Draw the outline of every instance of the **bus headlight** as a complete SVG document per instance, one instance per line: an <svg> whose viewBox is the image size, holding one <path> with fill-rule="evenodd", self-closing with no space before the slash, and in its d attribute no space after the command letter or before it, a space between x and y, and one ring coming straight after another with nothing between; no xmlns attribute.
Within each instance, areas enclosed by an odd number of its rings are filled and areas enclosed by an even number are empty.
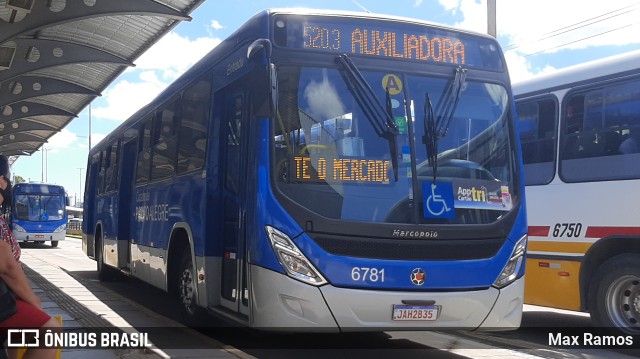
<svg viewBox="0 0 640 359"><path fill-rule="evenodd" d="M518 272L519 272L525 258L526 248L528 237L526 234L516 243L511 256L500 275L494 283L493 286L497 288L502 288L513 282L517 277Z"/></svg>
<svg viewBox="0 0 640 359"><path fill-rule="evenodd" d="M60 226L54 230L54 233L58 233L66 230L66 224L64 224Z"/></svg>
<svg viewBox="0 0 640 359"><path fill-rule="evenodd" d="M327 282L315 267L311 263L300 251L286 234L270 226L264 226L272 247L280 263L290 277L315 286L323 285Z"/></svg>
<svg viewBox="0 0 640 359"><path fill-rule="evenodd" d="M13 226L13 231L16 232L26 232L24 228L19 225L14 223Z"/></svg>

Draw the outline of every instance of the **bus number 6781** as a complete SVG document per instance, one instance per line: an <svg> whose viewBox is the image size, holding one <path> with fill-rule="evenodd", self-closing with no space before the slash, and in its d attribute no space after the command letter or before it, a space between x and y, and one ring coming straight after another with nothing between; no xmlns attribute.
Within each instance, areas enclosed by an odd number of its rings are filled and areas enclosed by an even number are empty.
<svg viewBox="0 0 640 359"><path fill-rule="evenodd" d="M371 282L384 282L384 269L373 268L363 267L353 267L351 273L352 280L356 281Z"/></svg>

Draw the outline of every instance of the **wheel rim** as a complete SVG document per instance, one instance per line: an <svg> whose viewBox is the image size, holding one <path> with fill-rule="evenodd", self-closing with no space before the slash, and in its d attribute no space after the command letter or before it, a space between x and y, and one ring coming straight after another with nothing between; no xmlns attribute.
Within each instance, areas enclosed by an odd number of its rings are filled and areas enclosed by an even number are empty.
<svg viewBox="0 0 640 359"><path fill-rule="evenodd" d="M180 298L184 309L190 314L193 312L192 309L193 295L194 291L193 284L193 276L191 270L187 268L185 268L182 273L180 280L180 289L179 287Z"/></svg>
<svg viewBox="0 0 640 359"><path fill-rule="evenodd" d="M640 277L632 275L627 275L619 278L612 283L608 289L606 299L607 309L613 325L624 331L636 333L640 332Z"/></svg>

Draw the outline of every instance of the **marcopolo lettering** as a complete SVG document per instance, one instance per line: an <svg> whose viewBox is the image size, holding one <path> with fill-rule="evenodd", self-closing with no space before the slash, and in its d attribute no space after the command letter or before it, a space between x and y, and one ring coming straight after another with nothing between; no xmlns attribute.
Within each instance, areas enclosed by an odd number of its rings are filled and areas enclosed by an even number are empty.
<svg viewBox="0 0 640 359"><path fill-rule="evenodd" d="M399 230L395 229L397 230L393 230L392 235L393 237L408 238L437 238L438 236L438 232L434 231L407 231Z"/></svg>

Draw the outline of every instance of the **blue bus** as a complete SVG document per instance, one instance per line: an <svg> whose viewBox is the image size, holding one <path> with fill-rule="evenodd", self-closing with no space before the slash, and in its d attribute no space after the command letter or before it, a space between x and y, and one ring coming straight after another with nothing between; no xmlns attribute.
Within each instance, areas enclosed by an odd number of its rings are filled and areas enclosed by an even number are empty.
<svg viewBox="0 0 640 359"><path fill-rule="evenodd" d="M19 242L50 242L52 247L57 247L59 242L65 239L67 227L67 212L68 198L63 186L36 182L25 182L15 184L12 189L12 201L11 224L13 233Z"/></svg>
<svg viewBox="0 0 640 359"><path fill-rule="evenodd" d="M176 295L185 323L195 323L205 311L260 330L341 332L348 331L455 328L501 330L517 328L521 321L527 229L520 154L508 71L496 39L415 20L367 14L269 9L256 15L90 151L84 201L83 250L97 261L98 278L109 281L124 273Z"/></svg>

